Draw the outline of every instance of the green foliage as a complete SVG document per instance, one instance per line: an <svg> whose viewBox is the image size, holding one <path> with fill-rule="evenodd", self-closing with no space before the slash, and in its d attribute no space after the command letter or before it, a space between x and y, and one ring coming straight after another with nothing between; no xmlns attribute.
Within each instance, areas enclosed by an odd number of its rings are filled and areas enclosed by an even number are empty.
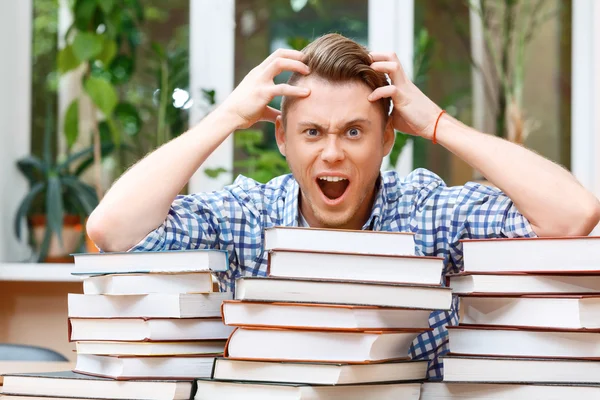
<svg viewBox="0 0 600 400"><path fill-rule="evenodd" d="M234 168L243 169L244 175L257 181L264 183L277 176L289 173L290 171L285 159L278 151L264 148L263 141L264 140L263 131L250 129L236 132L235 148L243 151L247 156L245 159L234 161ZM221 174L227 172L232 172L221 167L212 169L206 169L205 174L212 178L216 178Z"/></svg>
<svg viewBox="0 0 600 400"><path fill-rule="evenodd" d="M83 150L71 155L61 162L53 154L51 146L54 119L48 111L44 136L43 158L33 155L29 155L18 160L17 167L29 182L30 190L22 200L14 219L14 227L15 235L20 239L23 234L22 230L23 222L27 223L27 217L37 214L45 214L47 222L43 243L32 243L33 235L29 235L29 240L36 248L38 262L44 260L47 254L52 235L56 235L62 246L62 227L65 214L78 215L83 222L99 202L94 188L78 179L80 175L84 170L79 166L92 163L93 151L92 147ZM107 143L104 147L104 154L112 152L113 146Z"/></svg>

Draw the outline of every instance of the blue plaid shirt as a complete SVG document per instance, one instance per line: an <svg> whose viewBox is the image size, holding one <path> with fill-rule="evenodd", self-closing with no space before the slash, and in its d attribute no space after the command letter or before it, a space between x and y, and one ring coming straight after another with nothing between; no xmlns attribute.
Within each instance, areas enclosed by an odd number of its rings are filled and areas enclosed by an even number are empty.
<svg viewBox="0 0 600 400"><path fill-rule="evenodd" d="M471 182L459 187L448 187L436 174L424 169L417 169L405 178L392 171L382 172L372 212L362 229L372 230L414 232L416 255L440 256L445 259L445 273L456 273L462 269L462 248L460 240L467 238L528 237L536 236L528 221L516 208L512 201L500 190ZM242 276L266 276L267 257L262 245L265 228L276 226L298 226L298 206L299 185L291 175L283 175L263 185L245 177L238 177L234 183L219 191L178 196L174 202L164 223L131 249L143 251L207 248L226 249L230 256L230 270L218 276L222 291L233 291L235 278ZM432 331L420 335L412 344L411 355L414 359L430 358L428 377L433 380L443 379L443 366L438 357L449 351L446 326L458 324L458 301L455 296L451 311L438 311L431 313L429 321Z"/></svg>

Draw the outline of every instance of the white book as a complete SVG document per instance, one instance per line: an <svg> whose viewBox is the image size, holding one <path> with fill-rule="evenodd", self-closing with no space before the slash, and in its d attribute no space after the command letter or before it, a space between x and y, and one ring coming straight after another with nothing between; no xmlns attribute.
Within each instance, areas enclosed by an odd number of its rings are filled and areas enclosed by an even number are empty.
<svg viewBox="0 0 600 400"><path fill-rule="evenodd" d="M459 320L461 324L531 327L577 329L600 329L600 295L565 295L553 297L540 295L491 297L475 295L461 296L459 310Z"/></svg>
<svg viewBox="0 0 600 400"><path fill-rule="evenodd" d="M210 377L214 361L214 356L195 357L191 356L169 357L168 356L162 357L158 356L152 357L106 356L100 355L78 354L74 372L96 376L117 379L150 379L154 378L167 379L192 379L200 377Z"/></svg>
<svg viewBox="0 0 600 400"><path fill-rule="evenodd" d="M213 275L209 272L200 272L198 273L183 273L179 274L171 273L120 274L91 276L87 277L83 280L83 288L84 294L109 294L113 295L163 293L208 293L213 292Z"/></svg>
<svg viewBox="0 0 600 400"><path fill-rule="evenodd" d="M216 359L212 378L219 380L290 383L321 385L333 385L422 380L426 378L428 360L407 360L367 364L361 364L310 362L253 361L221 358Z"/></svg>
<svg viewBox="0 0 600 400"><path fill-rule="evenodd" d="M287 277L321 279L401 283L432 285L440 284L444 266L444 259L439 257L384 255L348 253L315 252L282 250L269 251L268 275L272 277Z"/></svg>
<svg viewBox="0 0 600 400"><path fill-rule="evenodd" d="M457 383L427 382L423 384L420 400L540 400L595 399L600 398L600 386L588 386L573 384L569 385L539 384L535 385L529 384L515 384Z"/></svg>
<svg viewBox="0 0 600 400"><path fill-rule="evenodd" d="M452 293L450 288L434 286L353 282L299 279L252 277L244 277L236 279L236 285L235 300L243 300L273 302L291 302L337 304L376 306L402 308L410 308L434 310L436 309L449 310L452 302Z"/></svg>
<svg viewBox="0 0 600 400"><path fill-rule="evenodd" d="M228 270L229 264L227 251L212 249L195 249L189 250L141 251L97 253L79 253L73 254L75 266L72 275L96 275L121 273L180 272L202 272L211 271L222 272Z"/></svg>
<svg viewBox="0 0 600 400"><path fill-rule="evenodd" d="M300 328L305 328L329 330L379 330L402 329L421 329L429 327L429 320L430 310L424 310L389 308L345 305L331 305L311 303L272 303L241 301L223 301L222 313L224 323L233 326L250 326Z"/></svg>
<svg viewBox="0 0 600 400"><path fill-rule="evenodd" d="M237 328L230 337L227 346L227 357L252 360L309 361L366 363L403 358L408 358L411 342L423 331L363 332L350 332L266 329Z"/></svg>
<svg viewBox="0 0 600 400"><path fill-rule="evenodd" d="M198 379L195 400L235 400L239 399L248 400L327 400L331 399L350 400L388 400L392 399L413 400L419 400L421 383L386 383L363 385L317 386L293 384L285 384L219 381L208 379L204 380Z"/></svg>
<svg viewBox="0 0 600 400"><path fill-rule="evenodd" d="M600 333L580 330L542 330L524 329L463 326L448 326L450 352L454 354L480 356L534 357L551 358L600 358Z"/></svg>
<svg viewBox="0 0 600 400"><path fill-rule="evenodd" d="M158 294L118 296L75 294L68 294L68 309L69 317L74 318L137 318L141 317L152 318L200 318L217 317L221 315L220 308L223 300L228 300L232 298L232 292L218 292L207 294Z"/></svg>
<svg viewBox="0 0 600 400"><path fill-rule="evenodd" d="M498 294L595 294L600 293L600 275L569 275L533 274L512 274L506 273L502 274L480 273L461 273L447 276L449 284L455 294L471 294L475 293Z"/></svg>
<svg viewBox="0 0 600 400"><path fill-rule="evenodd" d="M161 319L155 318L150 319L138 318L69 318L69 341L76 341L100 340L113 341L178 341L227 339L233 330L233 328L224 324L221 318L165 318Z"/></svg>
<svg viewBox="0 0 600 400"><path fill-rule="evenodd" d="M592 271L600 271L600 237L591 237L534 238L484 239L472 239L462 240L465 272L553 272L558 273Z"/></svg>
<svg viewBox="0 0 600 400"><path fill-rule="evenodd" d="M443 357L444 373L444 381L451 382L526 383L587 383L600 384L600 361L592 360L512 358L461 356L447 355Z"/></svg>
<svg viewBox="0 0 600 400"><path fill-rule="evenodd" d="M84 354L99 355L138 356L165 356L198 355L219 355L223 353L226 341L224 340L214 340L216 341L172 342L134 342L112 341L82 341L76 342L76 350L78 355Z"/></svg>
<svg viewBox="0 0 600 400"><path fill-rule="evenodd" d="M318 228L288 227L279 226L265 229L264 250L282 249L349 253L395 255L415 255L414 232L397 232L350 230Z"/></svg>
<svg viewBox="0 0 600 400"><path fill-rule="evenodd" d="M192 395L192 381L159 381L155 380L133 381L117 381L112 379L96 377L74 373L70 371L61 371L57 372L35 373L26 373L5 375L2 395L12 393L11 400L21 396L25 400L29 400L39 395L41 399L64 398L92 398L115 399L179 400L188 400Z"/></svg>

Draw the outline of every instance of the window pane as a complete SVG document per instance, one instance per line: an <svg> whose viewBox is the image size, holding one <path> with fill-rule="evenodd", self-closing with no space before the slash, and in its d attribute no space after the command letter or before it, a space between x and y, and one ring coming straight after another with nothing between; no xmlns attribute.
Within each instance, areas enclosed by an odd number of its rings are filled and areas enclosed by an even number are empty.
<svg viewBox="0 0 600 400"><path fill-rule="evenodd" d="M278 48L293 48L300 49L313 39L325 33L336 32L351 38L363 45L367 45L368 33L367 25L368 15L368 0L348 0L310 1L306 2L285 0L236 0L235 66L235 84L237 85L251 69L262 62L267 56ZM285 161L279 154L275 143L273 123L259 123L249 131L236 133L234 138L235 148L234 176L240 173L263 182L288 171ZM290 74L284 72L275 79L276 83L285 82ZM301 10L293 10L292 4L306 3ZM280 98L275 98L271 105L279 110Z"/></svg>

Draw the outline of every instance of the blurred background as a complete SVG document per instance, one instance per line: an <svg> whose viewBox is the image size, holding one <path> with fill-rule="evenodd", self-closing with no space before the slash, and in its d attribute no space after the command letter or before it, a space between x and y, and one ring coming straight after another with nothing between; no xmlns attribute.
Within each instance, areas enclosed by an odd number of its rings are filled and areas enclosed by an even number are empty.
<svg viewBox="0 0 600 400"><path fill-rule="evenodd" d="M458 119L485 132L522 144L573 171L585 185L598 192L598 120L594 119L600 109L594 71L599 70L599 5L592 0L39 0L3 1L0 6L3 56L0 123L3 142L0 184L1 191L0 262L70 262L69 252L96 249L85 239L84 221L117 176L149 152L182 133L216 107L252 68L279 47L300 49L320 34L337 31L376 51L395 51L413 80L431 98ZM236 133L219 148L183 191L218 190L241 173L262 182L289 171L284 159L276 149L272 124L262 123ZM382 167L406 174L418 167L430 168L452 186L483 177L442 147L398 132L394 150ZM275 78L279 82L288 78L285 73ZM279 97L271 105L279 107Z"/></svg>

